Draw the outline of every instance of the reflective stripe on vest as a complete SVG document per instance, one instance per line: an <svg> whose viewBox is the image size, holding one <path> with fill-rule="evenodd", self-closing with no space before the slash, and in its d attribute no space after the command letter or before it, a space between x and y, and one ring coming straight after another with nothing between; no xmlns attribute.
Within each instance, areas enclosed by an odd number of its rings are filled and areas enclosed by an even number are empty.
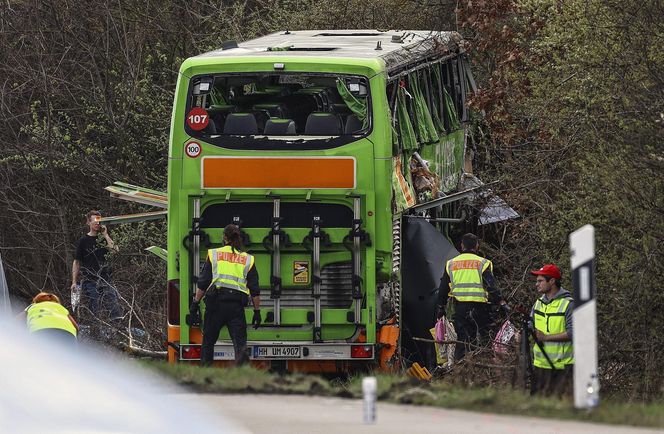
<svg viewBox="0 0 664 434"><path fill-rule="evenodd" d="M212 267L212 280L211 285L219 288L223 287L237 290L249 295L249 290L247 287L247 275L254 263L254 257L246 253L235 250L230 246L226 246L216 249L210 249L207 254Z"/></svg>
<svg viewBox="0 0 664 434"><path fill-rule="evenodd" d="M492 262L486 259L471 253L462 253L447 262L446 267L447 272L450 279L450 291L449 296L454 298L460 302L488 302L488 296L483 283L482 273L489 268L492 269Z"/></svg>
<svg viewBox="0 0 664 434"><path fill-rule="evenodd" d="M558 334L566 331L565 313L569 305L571 299L566 297L553 300L547 304L540 299L537 300L534 307L534 313L533 317L535 329L547 334ZM563 342L542 342L544 350L553 364L555 369L563 369L566 365L574 364L573 349L572 341L565 341ZM533 348L533 365L540 368L551 369L551 368L544 355L536 344Z"/></svg>
<svg viewBox="0 0 664 434"><path fill-rule="evenodd" d="M69 318L69 313L67 309L58 303L49 301L34 304L28 307L26 311L28 329L30 333L45 329L61 329L67 331L76 337L77 331L74 325Z"/></svg>

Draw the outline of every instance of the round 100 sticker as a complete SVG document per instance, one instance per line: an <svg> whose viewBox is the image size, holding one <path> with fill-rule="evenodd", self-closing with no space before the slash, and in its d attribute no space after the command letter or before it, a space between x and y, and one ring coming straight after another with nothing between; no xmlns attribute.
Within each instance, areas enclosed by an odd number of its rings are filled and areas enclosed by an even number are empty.
<svg viewBox="0 0 664 434"><path fill-rule="evenodd" d="M201 151L201 147L199 143L195 142L191 141L193 142L188 142L185 146L185 151L186 155L192 158L198 157L200 155Z"/></svg>

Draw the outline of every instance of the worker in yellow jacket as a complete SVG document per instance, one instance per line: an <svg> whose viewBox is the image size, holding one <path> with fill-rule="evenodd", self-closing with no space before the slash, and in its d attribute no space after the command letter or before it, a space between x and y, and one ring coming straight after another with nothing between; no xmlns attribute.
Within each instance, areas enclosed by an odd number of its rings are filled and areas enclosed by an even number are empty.
<svg viewBox="0 0 664 434"><path fill-rule="evenodd" d="M488 328L490 321L490 304L499 305L508 315L509 307L502 298L501 293L497 288L493 274L493 266L491 261L478 255L479 249L479 241L474 234L468 233L462 236L461 245L461 254L446 262L444 272L438 290L438 304L436 314L437 319L441 319L445 315L447 300L451 299L455 301L453 323L459 340L467 344L456 344L454 359L459 360L464 357L468 349L468 344L473 343L485 344L488 339Z"/></svg>
<svg viewBox="0 0 664 434"><path fill-rule="evenodd" d="M212 364L214 357L214 346L218 339L221 329L226 326L233 343L236 363L240 365L248 362L250 357L247 351L247 324L245 314L250 298L254 308L252 322L255 330L261 323L259 278L254 257L243 250L240 228L232 223L224 227L223 236L224 247L208 250L208 256L198 280L194 300L190 306L189 322L191 326L200 323L200 302L204 296L206 311L203 326L203 338L201 350L201 364L205 366Z"/></svg>
<svg viewBox="0 0 664 434"><path fill-rule="evenodd" d="M46 292L41 292L33 298L33 303L25 309L25 313L28 331L35 336L55 341L75 347L77 342L78 325L67 309L61 304L59 298L54 294Z"/></svg>
<svg viewBox="0 0 664 434"><path fill-rule="evenodd" d="M533 348L533 377L531 383L531 393L554 394L561 394L571 391L574 359L573 350L573 324L572 317L574 306L574 301L571 294L561 286L561 270L554 264L545 264L540 269L530 271L536 278L535 286L540 297L536 301L532 309L531 316L537 341Z"/></svg>

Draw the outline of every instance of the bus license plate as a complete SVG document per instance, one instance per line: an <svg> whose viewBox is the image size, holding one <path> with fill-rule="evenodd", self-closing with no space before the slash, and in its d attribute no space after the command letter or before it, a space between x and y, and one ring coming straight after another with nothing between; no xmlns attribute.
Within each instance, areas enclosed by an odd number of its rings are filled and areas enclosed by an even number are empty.
<svg viewBox="0 0 664 434"><path fill-rule="evenodd" d="M253 356L258 359L265 358L301 358L301 347L295 346L253 346Z"/></svg>

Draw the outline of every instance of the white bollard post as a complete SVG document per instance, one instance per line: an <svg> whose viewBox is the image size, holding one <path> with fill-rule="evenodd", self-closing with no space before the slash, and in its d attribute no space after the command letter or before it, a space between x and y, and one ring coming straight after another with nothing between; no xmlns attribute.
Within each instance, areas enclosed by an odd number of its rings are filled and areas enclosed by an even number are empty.
<svg viewBox="0 0 664 434"><path fill-rule="evenodd" d="M570 235L571 264L575 306L573 316L574 381L574 404L577 409L588 409L596 407L599 402L599 390L597 342L596 297L595 270L595 245L594 226L587 224Z"/></svg>
<svg viewBox="0 0 664 434"><path fill-rule="evenodd" d="M377 383L377 379L374 377L365 377L362 381L363 403L364 424L371 424L375 423L376 417L376 405Z"/></svg>

